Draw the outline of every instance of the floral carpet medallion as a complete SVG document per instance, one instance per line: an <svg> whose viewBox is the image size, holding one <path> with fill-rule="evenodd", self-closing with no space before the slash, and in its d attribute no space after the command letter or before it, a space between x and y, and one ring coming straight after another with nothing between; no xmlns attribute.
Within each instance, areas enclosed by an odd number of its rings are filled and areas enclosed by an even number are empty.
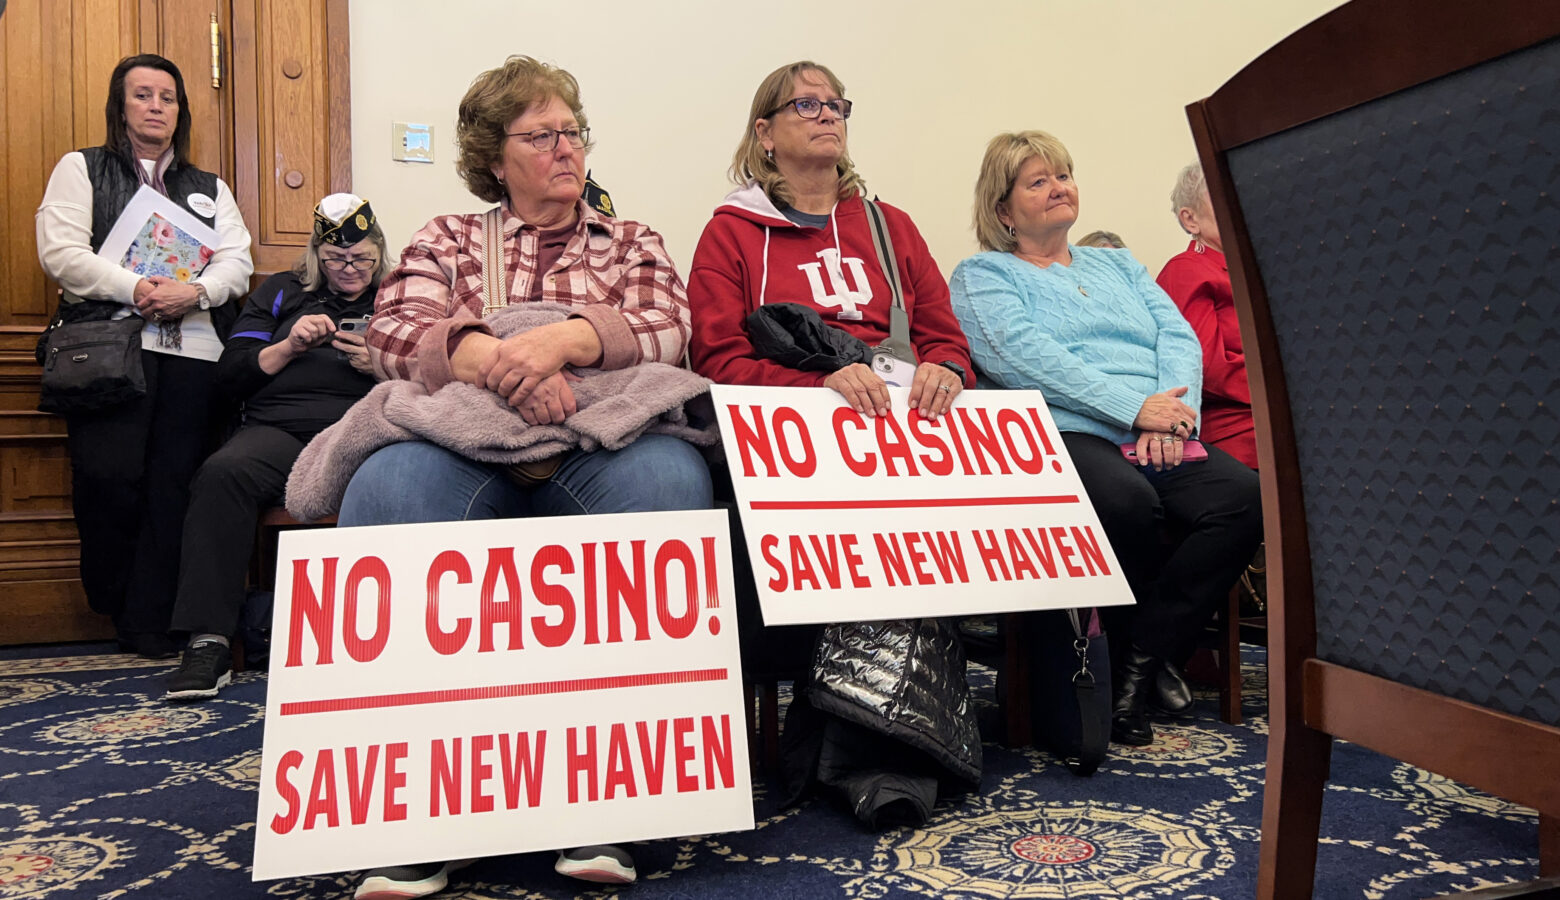
<svg viewBox="0 0 1560 900"><path fill-rule="evenodd" d="M925 826L869 832L831 797L815 796L789 808L772 778L755 778L755 830L632 844L640 881L626 890L571 881L553 873L554 853L526 853L481 860L455 873L437 900L681 900L693 898L894 900L898 898L1243 900L1255 894L1267 733L1263 655L1250 649L1244 671L1243 724L1232 727L1217 720L1217 697L1201 691L1192 718L1155 722L1155 741L1144 748L1117 746L1095 776L1080 779L1042 751L986 745L982 790L942 798ZM117 655L37 656L0 660L0 900L270 898L348 900L361 873L341 872L255 883L250 876L264 712L265 678L247 671L212 701L179 705L162 701L163 681L173 666ZM1407 900L1532 878L1537 874L1536 817L1532 811L1342 742L1335 747L1322 821L1315 898ZM989 709L994 693L992 672L974 666L970 674L980 704Z"/></svg>

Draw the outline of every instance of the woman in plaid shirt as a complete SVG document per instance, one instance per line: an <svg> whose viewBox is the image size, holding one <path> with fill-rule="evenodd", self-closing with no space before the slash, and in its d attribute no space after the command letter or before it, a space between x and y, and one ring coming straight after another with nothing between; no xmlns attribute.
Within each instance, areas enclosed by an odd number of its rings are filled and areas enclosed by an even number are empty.
<svg viewBox="0 0 1560 900"><path fill-rule="evenodd" d="M657 233L640 224L603 214L582 201L589 132L575 79L565 71L521 55L477 77L461 102L458 115L459 170L472 194L500 205L503 284L489 292L484 277L485 214L438 216L414 235L398 266L382 283L368 337L371 359L380 378L417 380L431 393L457 380L496 391L530 424L558 424L577 409L566 373L571 366L617 370L647 362L680 363L689 334L688 305L683 284ZM480 463L428 442L390 444L370 457L354 475L341 505L340 526L710 508L712 503L709 473L697 449L673 436L648 434L621 450L569 451L540 471ZM425 897L444 888L452 863L371 870L355 893L357 899ZM618 847L600 846L561 851L556 871L586 880L625 884L636 878L632 857ZM571 318L500 340L482 320L493 309L540 300L574 307Z"/></svg>

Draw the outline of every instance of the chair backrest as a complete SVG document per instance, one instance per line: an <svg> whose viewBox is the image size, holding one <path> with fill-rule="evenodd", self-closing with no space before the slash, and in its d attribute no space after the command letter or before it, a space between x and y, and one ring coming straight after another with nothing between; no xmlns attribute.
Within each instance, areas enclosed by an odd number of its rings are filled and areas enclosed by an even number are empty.
<svg viewBox="0 0 1560 900"><path fill-rule="evenodd" d="M1279 787L1325 779L1326 765L1296 761L1326 750L1325 734L1336 735L1556 815L1560 810L1560 448L1560 113L1560 4L1499 0L1355 0L1293 34L1188 111L1229 259L1253 392L1270 566L1272 729L1261 885L1273 891L1275 866L1314 864L1314 824L1308 852L1269 848Z"/></svg>

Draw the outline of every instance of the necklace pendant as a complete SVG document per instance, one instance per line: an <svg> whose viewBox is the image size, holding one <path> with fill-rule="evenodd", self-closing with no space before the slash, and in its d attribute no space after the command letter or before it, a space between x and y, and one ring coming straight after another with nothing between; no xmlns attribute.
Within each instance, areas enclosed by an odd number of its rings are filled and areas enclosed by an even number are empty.
<svg viewBox="0 0 1560 900"><path fill-rule="evenodd" d="M1079 285L1078 288L1079 293L1085 297L1089 296L1088 292L1083 285Z"/></svg>

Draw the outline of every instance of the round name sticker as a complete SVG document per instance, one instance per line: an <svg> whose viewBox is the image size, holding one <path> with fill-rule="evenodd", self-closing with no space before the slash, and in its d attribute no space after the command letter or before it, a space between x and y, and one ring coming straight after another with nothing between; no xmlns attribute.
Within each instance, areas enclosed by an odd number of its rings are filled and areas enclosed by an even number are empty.
<svg viewBox="0 0 1560 900"><path fill-rule="evenodd" d="M216 212L216 205L214 199L207 195L198 192L189 194L186 199L190 209L199 215L206 217L213 217Z"/></svg>

